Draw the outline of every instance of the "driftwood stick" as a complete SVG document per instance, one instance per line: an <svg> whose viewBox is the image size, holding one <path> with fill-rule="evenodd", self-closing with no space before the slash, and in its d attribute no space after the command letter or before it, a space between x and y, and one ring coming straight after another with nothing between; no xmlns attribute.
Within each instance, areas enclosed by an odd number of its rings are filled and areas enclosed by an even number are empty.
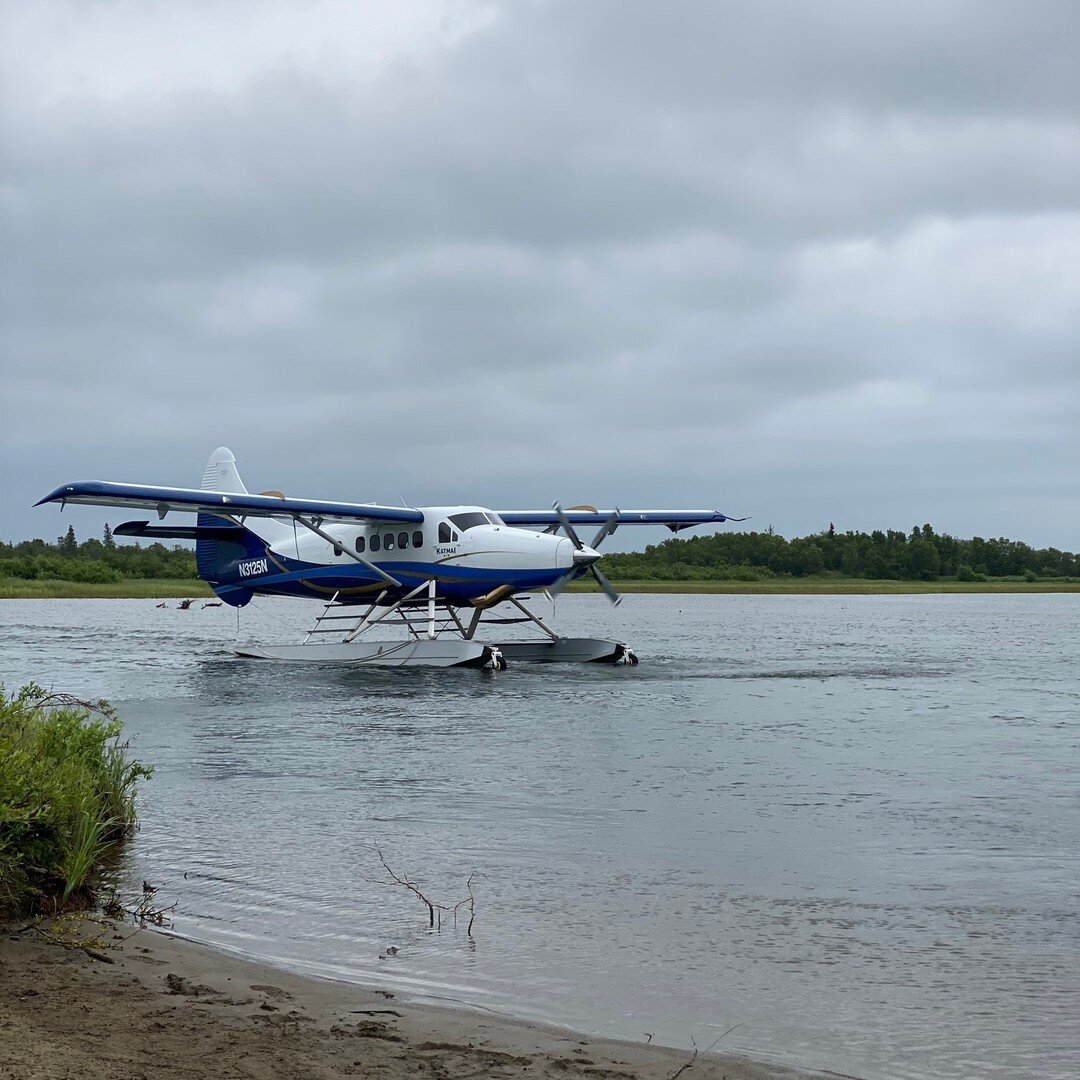
<svg viewBox="0 0 1080 1080"><path fill-rule="evenodd" d="M470 873L466 883L468 896L452 906L444 905L433 900L423 893L417 884L406 875L395 872L389 865L379 847L375 845L375 851L383 867L392 880L414 894L429 909L429 927L441 931L443 913L452 915L455 927L457 923L457 915L460 908L467 906L471 912L466 934L472 939L472 930L475 918L475 895L472 882L477 875L475 871Z"/></svg>
<svg viewBox="0 0 1080 1080"><path fill-rule="evenodd" d="M688 1060L668 1076L665 1080L674 1080L695 1064L701 1052L692 1036L691 1039L693 1050ZM707 1047L704 1052L708 1053L722 1041L726 1036L739 1027L744 1025L741 1023L737 1023L726 1030ZM648 1041L651 1041L651 1034Z"/></svg>
<svg viewBox="0 0 1080 1080"><path fill-rule="evenodd" d="M464 906L469 906L470 917L466 931L468 936L472 938L472 929L475 918L475 896L473 888L473 881L476 875L476 871L472 871L467 879L466 886L468 895L462 900L455 904L452 910L455 926L457 922L457 914L459 909Z"/></svg>
<svg viewBox="0 0 1080 1080"><path fill-rule="evenodd" d="M399 876L388 864L380 849L376 847L376 852L384 868L393 880L413 893L427 906L429 913L429 927L436 928L436 907L441 907L432 901L420 890L416 884L407 877Z"/></svg>

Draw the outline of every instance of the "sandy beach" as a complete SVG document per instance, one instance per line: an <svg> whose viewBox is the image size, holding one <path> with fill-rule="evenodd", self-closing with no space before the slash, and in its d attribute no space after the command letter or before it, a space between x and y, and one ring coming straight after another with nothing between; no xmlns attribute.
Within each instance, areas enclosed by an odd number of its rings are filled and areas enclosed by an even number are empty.
<svg viewBox="0 0 1080 1080"><path fill-rule="evenodd" d="M392 1079L418 1077L637 1077L660 1080L677 1076L700 1080L806 1080L813 1075L716 1053L692 1055L684 1050L592 1038L490 1014L410 1003L386 990L299 976L159 932L103 921L83 924L81 934L98 938L94 952L61 947L36 929L5 928L0 939L0 1079L5 1080L139 1080L161 1074L192 1080L271 1077L275 1080L376 1076Z"/></svg>

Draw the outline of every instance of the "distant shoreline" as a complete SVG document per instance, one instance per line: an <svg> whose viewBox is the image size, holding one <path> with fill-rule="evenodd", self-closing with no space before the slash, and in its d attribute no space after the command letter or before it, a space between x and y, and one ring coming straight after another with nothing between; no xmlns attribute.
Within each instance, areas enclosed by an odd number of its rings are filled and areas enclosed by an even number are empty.
<svg viewBox="0 0 1080 1080"><path fill-rule="evenodd" d="M797 578L760 581L614 581L618 591L630 594L825 595L894 595L1000 593L1023 594L1050 593L1080 593L1080 581L1051 579L1028 582L1022 579L993 579L983 582L961 582L954 579L931 581L913 581L819 578ZM197 579L128 579L114 583L100 584L47 580L0 579L0 599L137 599L160 600L187 598L213 598L213 593L205 583ZM567 591L576 593L598 592L594 585L575 583Z"/></svg>
<svg viewBox="0 0 1080 1080"><path fill-rule="evenodd" d="M916 594L1023 593L1055 593L1080 592L1080 581L1039 581L1030 583L1023 580L993 579L983 582L962 582L952 579L933 581L900 581L889 579L847 579L805 578L801 579L777 579L753 582L731 581L613 581L614 586L622 593L765 595L893 595ZM597 588L574 584L566 591L598 593Z"/></svg>

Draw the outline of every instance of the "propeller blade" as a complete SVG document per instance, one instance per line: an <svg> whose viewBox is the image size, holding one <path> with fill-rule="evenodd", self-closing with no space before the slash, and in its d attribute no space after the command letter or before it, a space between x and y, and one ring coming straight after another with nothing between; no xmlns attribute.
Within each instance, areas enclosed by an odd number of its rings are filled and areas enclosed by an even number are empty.
<svg viewBox="0 0 1080 1080"><path fill-rule="evenodd" d="M617 527L619 516L619 509L616 507L609 516L592 542L590 546L594 549L598 548L600 543L609 535L613 534Z"/></svg>
<svg viewBox="0 0 1080 1080"><path fill-rule="evenodd" d="M589 571L593 576L600 588L608 598L612 604L616 606L622 602L622 596L615 589L608 579L594 566L589 566ZM578 578L572 571L560 578L546 590L551 597L557 597L565 591L570 582Z"/></svg>
<svg viewBox="0 0 1080 1080"><path fill-rule="evenodd" d="M608 579L599 571L595 565L590 565L589 570L592 574L602 590L607 596L611 603L616 606L621 603L622 597L614 588Z"/></svg>
<svg viewBox="0 0 1080 1080"><path fill-rule="evenodd" d="M553 584L548 586L547 591L550 597L555 597L561 594L566 588L574 576L572 572L566 574L560 578Z"/></svg>
<svg viewBox="0 0 1080 1080"><path fill-rule="evenodd" d="M561 525L576 549L581 550L584 546L566 515L560 503L556 501L553 505L554 510L559 519Z"/></svg>

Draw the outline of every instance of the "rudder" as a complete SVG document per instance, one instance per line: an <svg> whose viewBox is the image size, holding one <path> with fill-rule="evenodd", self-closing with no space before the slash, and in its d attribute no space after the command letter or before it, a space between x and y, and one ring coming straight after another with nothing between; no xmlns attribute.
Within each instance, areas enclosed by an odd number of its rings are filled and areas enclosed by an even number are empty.
<svg viewBox="0 0 1080 1080"><path fill-rule="evenodd" d="M247 489L239 476L235 457L228 447L219 447L211 454L203 473L201 488L205 490L228 493L247 493Z"/></svg>
<svg viewBox="0 0 1080 1080"><path fill-rule="evenodd" d="M242 542L201 539L196 540L196 564L199 577L210 585L217 596L230 605L240 607L248 603L254 594L250 589L220 584L224 569L239 559L263 557L266 553L268 543L245 527ZM227 447L219 447L211 454L204 471L201 486L203 490L231 493L246 493L247 489L240 478L233 453ZM197 517L197 526L233 526L233 521L210 514L200 513Z"/></svg>

